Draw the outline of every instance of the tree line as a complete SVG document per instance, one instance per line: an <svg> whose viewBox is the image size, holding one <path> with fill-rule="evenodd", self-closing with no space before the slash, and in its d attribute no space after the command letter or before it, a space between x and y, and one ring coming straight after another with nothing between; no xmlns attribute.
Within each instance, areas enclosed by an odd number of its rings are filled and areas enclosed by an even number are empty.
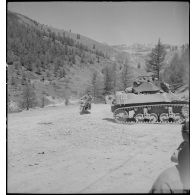
<svg viewBox="0 0 195 195"><path fill-rule="evenodd" d="M153 48L146 61L146 69L148 72L152 72L155 78L160 81L164 81L171 85L174 89L183 85L189 85L189 46L188 44L182 45L180 50L176 49L174 51L175 51L173 56L170 62L168 63L165 62L165 60L166 52L165 47L161 42L159 38L157 45ZM172 49L170 50L173 51Z"/></svg>
<svg viewBox="0 0 195 195"><path fill-rule="evenodd" d="M27 70L32 71L40 75L47 70L50 70L51 74L55 74L55 76L60 76L62 71L66 71L66 67L70 67L74 64L84 63L88 63L92 64L96 62L97 59L106 57L103 52L102 52L94 48L94 44L91 49L87 46L69 37L63 32L62 34L53 32L49 28L40 30L40 29L33 26L23 24L18 22L17 18L10 13L8 14L7 33L7 65L15 65L16 69L21 69L21 67L25 67Z"/></svg>
<svg viewBox="0 0 195 195"><path fill-rule="evenodd" d="M80 87L80 96L88 90L90 90L94 98L95 102L103 101L105 96L106 95L113 94L117 91L121 91L132 85L136 75L133 68L127 58L125 59L123 64L118 62L112 63L107 61L103 69L97 70L93 69L88 73L89 79L82 84L80 80L74 77L79 75L77 68L74 73L65 76L64 85L64 97L66 97L66 106L68 103L69 95L71 94L71 90L75 89L74 84L78 88L77 90L78 92ZM149 53L148 58L146 61L146 70L153 73L155 78L159 79L158 80L167 82L175 88L179 85L189 84L189 45L182 49L180 56L176 51L169 65L164 62L166 52L162 44L159 39L157 44L150 54ZM35 99L35 95L32 87L29 83L24 85L23 95L24 103L27 109L32 106ZM88 71L89 67L85 67L85 71L83 68L83 72ZM44 94L42 100L44 107ZM75 82L76 79L79 82ZM32 98L30 100L28 96ZM30 101L31 103L27 103Z"/></svg>

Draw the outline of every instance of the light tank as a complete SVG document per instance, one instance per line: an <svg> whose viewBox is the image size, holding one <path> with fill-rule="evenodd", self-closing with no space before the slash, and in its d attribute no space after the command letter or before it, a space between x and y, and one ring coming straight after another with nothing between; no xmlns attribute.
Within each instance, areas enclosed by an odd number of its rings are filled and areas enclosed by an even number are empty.
<svg viewBox="0 0 195 195"><path fill-rule="evenodd" d="M189 117L189 102L181 100L179 97L172 93L167 84L161 82L156 82L153 80L138 79L140 80L134 82L133 86L128 88L124 91L116 92L115 98L112 103L111 110L113 112L114 118L117 123L181 123Z"/></svg>

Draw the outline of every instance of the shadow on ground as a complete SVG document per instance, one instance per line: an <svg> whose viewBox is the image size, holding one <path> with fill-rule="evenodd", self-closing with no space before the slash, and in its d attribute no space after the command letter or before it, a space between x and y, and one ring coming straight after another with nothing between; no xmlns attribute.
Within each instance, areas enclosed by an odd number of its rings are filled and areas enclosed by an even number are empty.
<svg viewBox="0 0 195 195"><path fill-rule="evenodd" d="M104 118L101 120L105 120L110 122L117 123L115 120L116 119L108 118ZM127 122L134 122L135 124L135 119L130 119L130 118L125 121Z"/></svg>
<svg viewBox="0 0 195 195"><path fill-rule="evenodd" d="M80 113L81 115L86 114L90 114L92 113L88 111L84 111Z"/></svg>
<svg viewBox="0 0 195 195"><path fill-rule="evenodd" d="M101 120L105 120L111 122L116 123L114 119L110 118L104 118Z"/></svg>

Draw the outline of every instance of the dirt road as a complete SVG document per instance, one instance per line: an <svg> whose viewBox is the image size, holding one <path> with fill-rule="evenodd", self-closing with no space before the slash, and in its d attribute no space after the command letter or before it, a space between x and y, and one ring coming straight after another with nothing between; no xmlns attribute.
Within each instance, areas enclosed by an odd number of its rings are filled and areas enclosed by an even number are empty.
<svg viewBox="0 0 195 195"><path fill-rule="evenodd" d="M11 114L8 115L8 180L8 192L33 193L98 193L102 192L109 193L129 193L148 192L153 182L162 170L173 165L170 161L170 156L182 140L180 131L181 125L153 125L149 124L145 125L127 125L117 124L113 122L112 115L110 111L110 105L98 104L100 105L92 105L92 109L91 114L79 115L79 107L75 105L71 106L51 107Z"/></svg>

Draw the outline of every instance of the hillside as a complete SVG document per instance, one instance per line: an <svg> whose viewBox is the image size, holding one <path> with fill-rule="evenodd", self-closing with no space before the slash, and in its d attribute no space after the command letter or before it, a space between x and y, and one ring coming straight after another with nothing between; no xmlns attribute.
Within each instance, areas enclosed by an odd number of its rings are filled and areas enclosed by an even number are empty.
<svg viewBox="0 0 195 195"><path fill-rule="evenodd" d="M16 13L15 13L8 11L8 16L9 18L11 14L13 18L14 17L17 18L17 19L19 23L34 27L35 28L38 30L49 33L50 31L56 34L57 35L63 36L65 33L65 36L70 38L86 46L90 49L93 50L94 48L102 52L107 56L111 57L116 55L119 52L112 47L102 43L100 43L92 39L85 36L81 35L80 34L71 32L71 30L67 31L67 30L58 29L51 26L43 25L45 24L40 24L37 22L23 15Z"/></svg>
<svg viewBox="0 0 195 195"><path fill-rule="evenodd" d="M125 45L111 46L104 44L98 42L82 35L68 31L58 29L41 24L23 15L7 11L7 55L8 89L8 104L11 111L16 108L19 110L25 108L24 104L24 100L28 100L27 96L30 94L32 101L30 106L44 107L45 105L63 101L68 103L71 98L79 98L89 90L92 94L97 102L103 102L105 95L112 94L117 90L121 91L127 87L131 86L134 80L137 76L146 74L145 65L145 61L152 49L153 45L149 44L145 45L136 43L130 46ZM164 45L166 50L165 65L161 72L162 78L169 83L179 85L187 84L189 68L189 45L184 48L179 48L175 46ZM172 61L177 54L179 59L173 63Z"/></svg>
<svg viewBox="0 0 195 195"><path fill-rule="evenodd" d="M121 51L118 51L107 45L103 44L79 34L53 28L37 22L23 15L8 11L7 16L7 54L8 76L8 96L10 101L18 102L21 97L23 88L26 83L30 83L33 87L38 100L38 105L41 104L43 93L47 95L46 99L64 98L70 98L70 96L79 96L86 92L91 87L92 77L94 73L97 74L97 79L102 81L103 83L104 79L103 69L108 66L112 67L115 63L118 67L122 65L119 64L117 58L129 57L126 53ZM102 84L101 89L105 88Z"/></svg>

